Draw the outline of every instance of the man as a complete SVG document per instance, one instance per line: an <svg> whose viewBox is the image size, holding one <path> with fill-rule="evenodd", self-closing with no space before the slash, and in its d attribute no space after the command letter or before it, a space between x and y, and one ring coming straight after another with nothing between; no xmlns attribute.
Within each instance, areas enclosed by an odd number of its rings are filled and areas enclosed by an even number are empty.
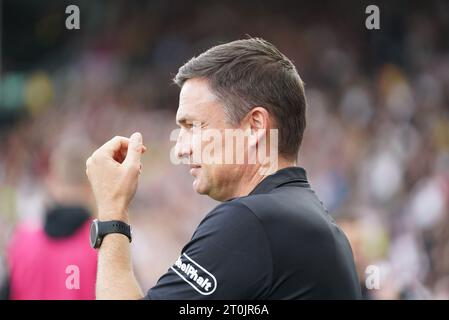
<svg viewBox="0 0 449 320"><path fill-rule="evenodd" d="M23 300L47 299L82 300L95 299L95 277L97 269L97 252L90 247L86 240L89 235L89 229L91 221L91 214L89 210L91 196L88 182L84 173L85 158L92 150L88 141L75 138L65 139L53 149L49 161L49 165L45 175L44 183L48 196L48 203L43 226L24 222L17 226L7 250L8 277L1 286L0 299Z"/></svg>
<svg viewBox="0 0 449 320"><path fill-rule="evenodd" d="M303 84L292 62L269 43L261 39L247 39L216 46L189 61L180 68L175 80L181 89L176 121L181 128L176 147L178 157L190 163L194 191L222 202L204 218L174 264L144 296L133 275L130 257L130 243L128 207L135 191L141 166L140 157L145 150L140 133L134 133L130 138L116 137L103 145L87 161L87 173L97 202L100 224L93 227L94 232L103 229L100 236L96 233L93 242L99 249L99 259L96 294L98 299L337 299L355 299L361 296L350 245L345 236L329 216L307 182L305 171L295 165L305 126L305 114L306 102ZM230 157L234 163L202 160L205 149L212 155L229 152L229 140L218 144L211 150L209 144L198 136L198 130L214 130L222 133L229 129L245 133L245 148L239 145ZM245 156L242 164L235 159L243 152ZM253 153L262 154L255 162L251 161ZM271 151L267 158L262 155L267 147Z"/></svg>

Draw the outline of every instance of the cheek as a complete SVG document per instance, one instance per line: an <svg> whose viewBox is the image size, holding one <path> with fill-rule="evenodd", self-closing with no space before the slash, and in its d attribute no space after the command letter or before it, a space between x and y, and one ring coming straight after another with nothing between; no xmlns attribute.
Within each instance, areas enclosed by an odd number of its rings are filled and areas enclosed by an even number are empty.
<svg viewBox="0 0 449 320"><path fill-rule="evenodd" d="M222 165L210 165L205 168L206 169L203 173L203 177L207 180L209 184L218 185L225 183L228 179L230 175L230 173L228 170L228 166Z"/></svg>
<svg viewBox="0 0 449 320"><path fill-rule="evenodd" d="M199 175L197 177L198 180L201 185L209 185L214 184L214 181L218 180L217 179L216 174L216 170L215 166L212 165L202 164Z"/></svg>
<svg viewBox="0 0 449 320"><path fill-rule="evenodd" d="M201 151L204 143L202 142L201 135L197 133L193 133L190 138L191 144L192 147L194 152Z"/></svg>

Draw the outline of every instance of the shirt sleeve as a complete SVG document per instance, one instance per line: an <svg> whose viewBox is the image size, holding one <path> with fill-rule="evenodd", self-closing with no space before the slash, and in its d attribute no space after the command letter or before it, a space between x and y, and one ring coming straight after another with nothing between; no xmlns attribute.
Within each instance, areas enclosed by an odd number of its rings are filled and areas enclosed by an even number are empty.
<svg viewBox="0 0 449 320"><path fill-rule="evenodd" d="M251 210L243 204L236 201L232 201L221 204L208 214L198 227L189 243L183 248L180 256L170 268L159 280L155 286L148 291L145 299L168 299L172 300L197 299L262 299L269 293L273 270L271 254L268 239L261 223Z"/></svg>

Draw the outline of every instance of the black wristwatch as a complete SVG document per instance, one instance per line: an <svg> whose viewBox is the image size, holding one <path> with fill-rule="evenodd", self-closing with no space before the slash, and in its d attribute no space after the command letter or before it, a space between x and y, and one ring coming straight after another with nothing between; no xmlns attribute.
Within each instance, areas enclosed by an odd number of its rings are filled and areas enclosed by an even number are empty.
<svg viewBox="0 0 449 320"><path fill-rule="evenodd" d="M101 246L103 239L107 234L116 233L122 234L127 236L130 243L132 240L132 234L131 227L127 224L121 221L100 221L96 219L92 221L90 229L90 241L92 248L98 249Z"/></svg>

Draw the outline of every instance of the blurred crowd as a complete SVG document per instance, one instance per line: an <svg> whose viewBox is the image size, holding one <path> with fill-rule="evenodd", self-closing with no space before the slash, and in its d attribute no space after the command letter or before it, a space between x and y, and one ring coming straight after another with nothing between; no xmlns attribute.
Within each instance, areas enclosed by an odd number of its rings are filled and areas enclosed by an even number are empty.
<svg viewBox="0 0 449 320"><path fill-rule="evenodd" d="M0 278L6 271L2 258L15 225L24 219L40 223L48 198L43 182L52 148L70 138L96 147L115 135L129 136L134 131L140 131L149 150L143 158L143 171L131 212L131 221L135 229L132 247L137 277L145 290L151 287L173 262L203 216L217 203L205 197L194 194L187 168L170 163L170 153L174 145L169 133L174 129L178 90L170 81L183 62L213 45L248 36L260 36L271 42L292 59L305 83L308 101L307 126L298 163L305 168L312 186L331 214L347 233L353 249L364 294L368 299L449 299L449 37L449 3L441 1L412 4L399 1L394 4L380 2L381 30L366 30L364 4L357 1L337 5L327 1L303 4L290 1L270 3L264 1L224 4L202 1L174 3L164 1L95 3L80 0L81 30L64 30L64 8L55 1L42 1L41 7L21 5L14 1L3 1L2 36L2 60L0 74L0 137L2 144L0 155ZM374 266L380 275L379 287L368 289L369 266ZM32 17L28 25L15 20L8 10Z"/></svg>

